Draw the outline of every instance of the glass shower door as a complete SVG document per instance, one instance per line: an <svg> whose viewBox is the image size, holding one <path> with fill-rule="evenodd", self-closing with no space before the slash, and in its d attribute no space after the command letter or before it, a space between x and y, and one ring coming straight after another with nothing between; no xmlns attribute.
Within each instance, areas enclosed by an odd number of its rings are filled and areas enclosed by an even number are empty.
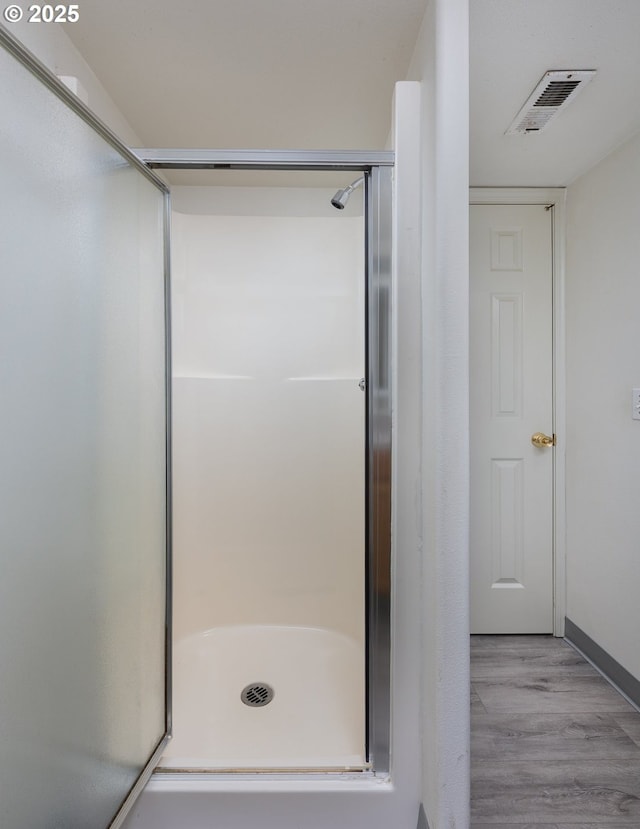
<svg viewBox="0 0 640 829"><path fill-rule="evenodd" d="M167 355L165 315L165 225L167 190L35 61L0 26L0 173L2 184L0 216L0 824L8 829L96 829L121 824L123 800L130 804L165 743L169 722L168 706Z"/></svg>

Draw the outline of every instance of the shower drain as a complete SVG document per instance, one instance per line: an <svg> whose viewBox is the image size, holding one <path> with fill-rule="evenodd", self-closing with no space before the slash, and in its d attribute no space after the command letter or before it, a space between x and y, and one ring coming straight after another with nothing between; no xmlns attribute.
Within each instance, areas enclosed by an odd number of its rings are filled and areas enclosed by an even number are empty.
<svg viewBox="0 0 640 829"><path fill-rule="evenodd" d="M267 683L251 683L244 688L241 693L241 699L244 704L251 707L261 707L270 703L274 697L274 691Z"/></svg>

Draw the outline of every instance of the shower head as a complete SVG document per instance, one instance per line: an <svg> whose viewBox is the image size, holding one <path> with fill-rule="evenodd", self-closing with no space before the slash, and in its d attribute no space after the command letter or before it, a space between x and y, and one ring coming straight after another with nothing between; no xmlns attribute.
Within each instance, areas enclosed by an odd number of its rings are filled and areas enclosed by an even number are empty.
<svg viewBox="0 0 640 829"><path fill-rule="evenodd" d="M352 192L363 183L364 177L362 176L342 190L337 191L331 200L331 204L336 208L342 210L346 205Z"/></svg>

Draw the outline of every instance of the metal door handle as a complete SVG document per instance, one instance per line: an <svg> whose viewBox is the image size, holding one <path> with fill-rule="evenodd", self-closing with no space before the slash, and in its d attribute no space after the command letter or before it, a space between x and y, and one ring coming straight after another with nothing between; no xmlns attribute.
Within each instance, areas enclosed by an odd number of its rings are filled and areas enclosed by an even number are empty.
<svg viewBox="0 0 640 829"><path fill-rule="evenodd" d="M549 436L541 432L537 432L532 435L531 439L531 443L535 446L540 448L544 448L551 447L555 444L555 436Z"/></svg>

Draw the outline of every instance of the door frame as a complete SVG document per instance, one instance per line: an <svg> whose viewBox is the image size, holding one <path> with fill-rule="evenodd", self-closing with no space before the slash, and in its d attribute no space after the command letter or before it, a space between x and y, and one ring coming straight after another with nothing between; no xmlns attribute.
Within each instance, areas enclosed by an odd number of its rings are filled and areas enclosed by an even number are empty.
<svg viewBox="0 0 640 829"><path fill-rule="evenodd" d="M552 406L553 430L556 440L553 462L553 535L552 539L553 557L553 636L563 637L566 611L566 498L565 494L566 464L566 361L565 337L566 329L565 281L566 188L508 187L471 187L469 191L469 205L546 205L551 212L552 236L552 351L553 355Z"/></svg>

